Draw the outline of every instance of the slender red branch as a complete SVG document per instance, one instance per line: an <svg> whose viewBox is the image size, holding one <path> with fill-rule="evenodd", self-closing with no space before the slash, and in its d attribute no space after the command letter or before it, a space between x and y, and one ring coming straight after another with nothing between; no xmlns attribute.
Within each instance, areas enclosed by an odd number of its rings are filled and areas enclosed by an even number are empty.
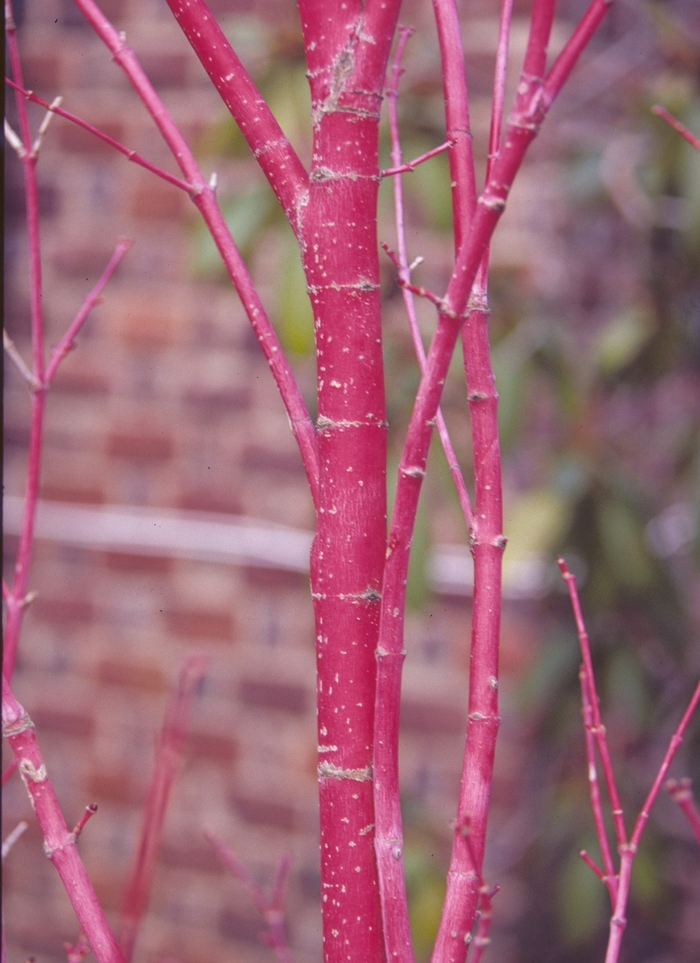
<svg viewBox="0 0 700 963"><path fill-rule="evenodd" d="M611 806L618 849L627 844L627 835L622 808L607 744L605 727L602 722L596 689L589 642L578 595L575 577L568 569L564 560L560 558L558 564L566 582L575 619L583 661L583 670L581 675L584 707L588 706L590 710L590 723L589 730L595 739L602 765ZM604 841L601 839L601 849Z"/></svg>
<svg viewBox="0 0 700 963"><path fill-rule="evenodd" d="M595 746L595 727L585 667L582 666L579 675L582 697L582 712L583 716L590 798L595 827L605 870L601 875L608 887L613 905L616 897L617 881L612 854L609 843L603 813L602 803L596 765Z"/></svg>
<svg viewBox="0 0 700 963"><path fill-rule="evenodd" d="M81 963L90 951L90 948L84 934L81 933L75 945L71 945L69 942L64 943L64 949L67 955L67 963Z"/></svg>
<svg viewBox="0 0 700 963"><path fill-rule="evenodd" d="M31 389L35 389L41 387L19 353L14 343L7 333L3 328L3 346L5 352L15 365L21 376ZM10 591L8 587L7 594L3 588L4 597L9 598Z"/></svg>
<svg viewBox="0 0 700 963"><path fill-rule="evenodd" d="M284 905L286 886L292 859L287 855L281 857L278 864L272 889L271 896L267 895L254 879L228 846L216 834L205 830L204 836L212 846L221 862L226 866L235 878L242 882L267 927L264 941L274 949L279 963L291 963L292 958L284 925Z"/></svg>
<svg viewBox="0 0 700 963"><path fill-rule="evenodd" d="M191 198L203 217L237 291L272 373L286 409L294 435L300 450L313 498L316 504L318 492L318 459L316 434L301 393L243 260L232 238L216 200L213 188L206 183L193 155L174 121L155 91L130 48L92 0L76 0L77 5L127 77L149 112L188 182L192 185Z"/></svg>
<svg viewBox="0 0 700 963"><path fill-rule="evenodd" d="M665 755L658 772L637 819L629 844L636 849L649 816L650 810L663 783L672 760L682 742L684 733L700 701L700 680L696 686L688 705L674 733L671 738Z"/></svg>
<svg viewBox="0 0 700 963"><path fill-rule="evenodd" d="M28 824L24 821L20 821L2 842L2 861L4 861L16 842L21 837L28 827Z"/></svg>
<svg viewBox="0 0 700 963"><path fill-rule="evenodd" d="M110 136L76 115L64 109L55 103L49 103L31 91L26 90L16 84L8 78L5 78L5 82L20 93L27 100L42 106L49 111L81 127L124 155L130 161L140 166L169 183L188 193L194 189L192 185L152 163L133 150L123 145Z"/></svg>
<svg viewBox="0 0 700 963"><path fill-rule="evenodd" d="M492 917L492 900L499 890L498 886L491 889L482 884L479 894L478 923L476 933L470 945L473 949L470 959L470 963L481 963L485 951L491 942L489 934Z"/></svg>
<svg viewBox="0 0 700 963"><path fill-rule="evenodd" d="M52 352L50 360L47 366L44 381L47 388L50 384L62 360L75 346L75 339L93 307L100 303L102 291L114 273L124 255L131 248L132 240L124 238L119 241L111 258L99 279L84 301L75 318L58 344Z"/></svg>
<svg viewBox="0 0 700 963"><path fill-rule="evenodd" d="M308 189L308 175L297 155L247 72L226 38L204 0L166 0L173 14L248 143L277 197L294 231L298 234L300 208L305 203Z"/></svg>
<svg viewBox="0 0 700 963"><path fill-rule="evenodd" d="M13 694L3 673L2 719L4 735L13 751L44 837L44 852L56 868L91 949L99 963L125 963L98 901L77 850L75 835L69 831L47 771L36 737L33 723Z"/></svg>
<svg viewBox="0 0 700 963"><path fill-rule="evenodd" d="M692 146L698 151L700 151L700 138L693 133L662 106L657 104L652 107L652 113L662 118Z"/></svg>
<svg viewBox="0 0 700 963"><path fill-rule="evenodd" d="M203 677L207 661L197 654L188 658L180 671L176 687L170 698L155 756L153 772L146 800L137 849L122 903L119 941L126 963L131 960L141 918L147 907L155 865L170 797L183 752L195 688Z"/></svg>
<svg viewBox="0 0 700 963"><path fill-rule="evenodd" d="M23 514L11 593L6 598L6 621L3 639L3 675L11 682L25 605L31 559L40 474L44 405L44 345L42 303L42 286L39 225L38 190L36 172L38 153L33 148L25 99L17 92L15 97L21 134L22 148L19 152L24 174L29 261L31 329L33 363L31 373L33 381L32 389L28 461ZM17 85L22 86L22 71L11 5L6 3L6 35L12 75Z"/></svg>
<svg viewBox="0 0 700 963"><path fill-rule="evenodd" d="M499 152L502 133L508 54L513 7L513 0L503 0L500 15L493 89L492 106L486 179L490 176L491 164Z"/></svg>
<svg viewBox="0 0 700 963"><path fill-rule="evenodd" d="M688 705L671 739L661 764L636 821L628 843L623 817L608 753L604 727L601 722L590 653L590 646L580 606L575 578L569 571L564 560L560 558L559 565L568 588L583 657L583 664L580 675L581 680L591 796L594 819L604 858L606 873L602 872L584 851L580 854L591 868L607 885L612 898L613 906L605 963L617 963L626 923L626 912L633 861L652 806L657 796L672 760L680 745L686 728L700 700L700 681L696 686ZM599 794L595 790L591 770L595 770L593 738L596 744L604 767L616 832L620 866L618 874L613 878L612 860L608 846L603 820Z"/></svg>
<svg viewBox="0 0 700 963"><path fill-rule="evenodd" d="M691 781L688 777L684 777L679 780L673 779L669 779L664 785L665 788L684 813L699 843L700 841L700 814L694 802L691 790Z"/></svg>
<svg viewBox="0 0 700 963"><path fill-rule="evenodd" d="M402 180L398 176L394 182L394 204L399 254L397 259L385 248L397 265L411 335L421 372L425 369L426 355L417 320L410 282L411 272L407 255ZM413 32L410 28L401 27L399 33L399 40L395 54L391 81L386 91L392 147L391 157L394 167L382 175L399 174L449 147L453 144L448 141L407 165L403 165L397 111L398 83L402 70L401 65L403 50L407 41ZM468 528L472 525L472 510L464 478L441 411L437 410L436 425L441 442L456 489L460 506ZM422 293L424 289L417 289Z"/></svg>
<svg viewBox="0 0 700 963"><path fill-rule="evenodd" d="M606 882L607 878L603 872L589 855L586 850L579 850L579 856L601 881Z"/></svg>
<svg viewBox="0 0 700 963"><path fill-rule="evenodd" d="M18 764L16 758L13 758L2 773L2 787L6 784L16 769Z"/></svg>
<svg viewBox="0 0 700 963"><path fill-rule="evenodd" d="M400 659L404 641L402 617L410 540L435 414L469 294L491 236L505 207L507 194L527 150L552 103L542 98L542 83L523 76L504 142L458 255L430 350L413 411L400 467L385 570L378 656L378 674ZM498 617L501 571L500 558L505 542L497 524L500 511L495 507L487 516L489 530L479 535L480 548L475 548L475 569L479 568L479 586L474 595L471 664L478 666L480 686L471 686L466 756L470 777L463 780L458 811L471 813L478 828L478 852L482 851L498 720L497 707L497 657ZM462 868L470 859L456 836L453 845L453 867L448 878L448 888L434 960L464 960L466 934L470 931L478 897L479 872ZM573 69L579 50L580 31L576 31L559 59L558 83ZM495 478L497 449L484 447L493 457L482 468L483 496L500 501L500 492L486 492L489 476ZM485 401L495 409L495 388L483 392L472 378L468 390L474 403ZM377 722L376 737L393 739L394 729L389 719ZM474 351L472 361L488 381L490 366ZM474 342L489 349L483 323L481 332L475 331ZM473 434L475 445L483 445L486 437ZM595 0L592 7L602 15L601 5ZM482 514L477 502L475 516Z"/></svg>
<svg viewBox="0 0 700 963"><path fill-rule="evenodd" d="M469 104L464 56L461 38L461 26L455 0L433 0L433 4L441 55L444 98L446 115L446 136L453 144L449 157L452 191L454 240L455 250L459 250L471 222L476 202L476 189L472 137L470 123Z"/></svg>
<svg viewBox="0 0 700 963"><path fill-rule="evenodd" d="M437 147L419 156L413 160L388 169L384 169L380 172L382 177L394 176L399 174L411 172L416 169L419 165L453 147L453 142L448 140ZM394 100L396 95L393 89L387 89L386 95ZM396 152L392 148L392 159ZM392 129L392 144L393 142L393 127ZM401 153L399 148L398 155Z"/></svg>
<svg viewBox="0 0 700 963"><path fill-rule="evenodd" d="M85 810L72 832L73 837L77 840L81 834L86 824L89 820L97 811L98 807L97 803L92 803L87 805Z"/></svg>

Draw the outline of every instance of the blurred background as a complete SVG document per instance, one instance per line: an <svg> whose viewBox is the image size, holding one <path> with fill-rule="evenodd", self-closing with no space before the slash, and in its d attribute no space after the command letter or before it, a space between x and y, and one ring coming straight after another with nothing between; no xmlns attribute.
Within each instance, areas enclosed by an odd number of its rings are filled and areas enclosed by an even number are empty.
<svg viewBox="0 0 700 963"><path fill-rule="evenodd" d="M95 800L100 810L81 836L81 852L112 921L117 919L167 695L188 652L204 652L211 661L196 696L187 748L166 823L150 905L136 949L138 961L267 961L273 956L257 939L263 926L242 886L224 872L201 835L206 825L227 841L259 881L269 882L281 852L294 858L288 900L290 940L297 963L320 962L313 628L306 562L314 515L287 418L243 312L188 199L80 129L54 117L38 165L47 346L56 344L124 234L135 241L64 363L48 396L41 494L43 503L30 584L39 595L26 614L14 689L32 717L69 825ZM603 958L609 912L604 888L576 855L583 847L599 858L589 806L577 676L579 655L570 608L554 562L563 553L579 578L610 745L630 829L700 671L698 533L700 386L700 156L649 110L658 101L700 134L700 11L694 0L636 3L618 0L534 144L494 240L489 298L504 458L506 555L502 663L502 714L485 879L498 886L488 959L502 963L581 963ZM470 598L466 535L443 455L435 445L421 503L410 584L401 751L407 872L417 956L427 960L439 916L460 770L466 707ZM104 0L102 8L130 43L208 175L217 171L219 199L314 412L312 321L293 238L251 155L161 0ZM70 0L15 3L27 87L84 118L156 163L176 171L146 112ZM700 957L700 850L676 805L661 793L636 860L622 960L687 963ZM4 863L7 960L61 961L79 931L66 897L46 858L23 786L15 775L4 790L3 837L23 818L30 825ZM214 0L211 7L305 162L309 159L308 96L296 6L289 0ZM407 160L445 140L439 59L429 2L411 0L400 19L418 28L406 51L399 104ZM442 292L452 259L449 179L444 155L405 176L409 257L424 256L415 282ZM29 360L27 256L21 167L10 149L5 159L5 328ZM397 464L418 376L393 267L383 262L391 458ZM479 176L483 177L498 10L495 2L477 0L464 7L464 33ZM29 393L11 363L5 365L5 578L12 578L29 424ZM442 407L468 480L470 452L463 374L455 360ZM694 720L671 772L700 780L700 722ZM529 4L515 0L508 105L524 51ZM552 47L559 50L585 2L559 2ZM391 183L383 182L379 237L395 248ZM418 303L426 340L435 321L431 304ZM382 163L391 166L385 130Z"/></svg>

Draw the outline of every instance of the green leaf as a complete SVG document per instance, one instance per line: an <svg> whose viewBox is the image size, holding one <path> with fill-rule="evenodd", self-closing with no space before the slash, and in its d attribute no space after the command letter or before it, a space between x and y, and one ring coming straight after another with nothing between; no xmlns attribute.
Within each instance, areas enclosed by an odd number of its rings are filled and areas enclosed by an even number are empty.
<svg viewBox="0 0 700 963"><path fill-rule="evenodd" d="M571 505L568 497L553 487L544 487L524 492L508 502L504 519L505 534L508 538L508 547L503 564L508 565L508 559L520 560L529 556L545 556L551 554L560 542L570 522L571 514Z"/></svg>
<svg viewBox="0 0 700 963"><path fill-rule="evenodd" d="M246 253L253 244L262 228L268 223L275 209L276 200L267 186L261 186L222 203L221 209L234 241L242 254ZM193 253L194 269L200 275L220 277L225 276L225 271L217 248L204 222L198 219L194 234L194 249Z"/></svg>
<svg viewBox="0 0 700 963"><path fill-rule="evenodd" d="M605 901L607 894L605 886L577 854L571 853L560 879L559 900L563 934L570 944L579 944L591 938L601 923L605 910Z"/></svg>
<svg viewBox="0 0 700 963"><path fill-rule="evenodd" d="M313 315L306 287L306 282L295 241L288 235L284 255L281 259L276 290L276 325L280 339L285 350L297 355L308 355L314 350L314 336Z"/></svg>
<svg viewBox="0 0 700 963"><path fill-rule="evenodd" d="M598 525L604 552L611 569L622 585L633 591L640 591L650 588L654 583L654 570L646 547L642 522L626 503L615 497L608 497L598 508Z"/></svg>
<svg viewBox="0 0 700 963"><path fill-rule="evenodd" d="M615 375L630 365L638 356L654 332L653 318L650 312L643 308L631 308L613 320L599 336L594 349L594 357L601 372L608 377Z"/></svg>

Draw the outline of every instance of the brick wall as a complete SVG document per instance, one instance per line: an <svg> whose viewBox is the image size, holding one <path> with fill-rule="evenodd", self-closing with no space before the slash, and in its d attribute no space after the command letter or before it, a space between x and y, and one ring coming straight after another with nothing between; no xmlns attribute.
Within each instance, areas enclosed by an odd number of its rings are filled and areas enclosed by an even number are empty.
<svg viewBox="0 0 700 963"><path fill-rule="evenodd" d="M203 651L211 665L195 699L190 735L165 829L150 906L137 946L138 961L255 963L272 958L257 939L262 927L243 887L224 873L201 836L203 826L219 833L258 878L268 881L282 851L294 857L288 903L291 941L297 963L321 960L318 894L313 624L307 577L300 571L145 552L37 540L30 586L40 594L25 616L15 688L32 717L68 822L76 821L89 801L100 806L81 838L81 851L110 918L115 920L132 855L156 741L169 690L187 653ZM195 277L191 269L193 216L184 197L76 128L54 118L39 163L47 344L56 343L123 234L135 241L56 378L48 399L41 495L45 500L82 506L114 506L241 516L310 531L314 522L301 464L279 398L235 295L227 286ZM459 776L465 717L470 605L464 597L434 594L420 612L409 615L402 729L402 776L407 806L407 850L421 853L426 878L442 873ZM143 109L69 0L27 2L20 35L27 85L48 100L63 94L65 106L149 158L175 170ZM498 918L507 931L520 921L526 901L514 867L528 842L528 811L514 819L527 784L528 739L535 723L518 716L510 697L511 682L533 663L545 636L536 603L522 600L505 608L503 639L503 725L497 760L492 822L499 894ZM202 168L247 186L254 177L246 161L206 157L206 134L223 116L219 100L160 0L103 0L100 6L129 40L190 143L202 147ZM584 257L562 269L553 257L565 219L560 166L553 165L546 133L512 198L493 256L501 269L527 277L528 290L562 305L572 290L582 303L588 270ZM21 782L13 777L3 797L3 837L23 818L30 826L5 863L7 960L64 961L63 941L78 938L72 910L42 849ZM25 238L19 164L7 160L6 327L25 357L29 357ZM19 496L23 489L29 409L26 390L11 366L5 369L5 492ZM595 266L602 307L623 304L636 278L623 256ZM487 127L483 76L490 65L476 30L469 40L476 78L472 120L479 137ZM432 532L437 540L463 542L463 527L453 507L429 491ZM267 22L295 37L295 4L266 0ZM414 240L427 255L450 247L419 227ZM500 963L519 960L519 947L494 931ZM268 265L251 258L263 298L272 296ZM247 12L251 4L223 0L210 4L216 13ZM5 539L5 572L11 573L16 543L11 535ZM573 150L588 133L570 123L568 145ZM398 329L396 301L388 301L387 328ZM415 24L427 22L428 14L418 2L410 10ZM431 51L429 38L415 56L419 70ZM515 32L515 56L521 53L522 30ZM426 67L426 89L439 83ZM480 12L493 17L493 5L484 1Z"/></svg>

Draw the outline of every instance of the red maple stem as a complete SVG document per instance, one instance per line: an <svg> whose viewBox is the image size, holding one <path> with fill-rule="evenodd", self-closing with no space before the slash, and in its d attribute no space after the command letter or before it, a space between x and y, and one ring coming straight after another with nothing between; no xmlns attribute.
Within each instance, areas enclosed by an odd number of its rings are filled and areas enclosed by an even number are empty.
<svg viewBox="0 0 700 963"><path fill-rule="evenodd" d="M308 204L303 213L301 240L302 259L314 315L316 338L320 483L316 534L311 557L311 582L316 622L322 899L324 954L327 961L382 961L384 954L374 834L372 749L379 606L385 553L386 507L386 430L376 215L379 180L378 145L379 114L386 69L399 3L335 5L332 19L326 6L304 0L299 4L312 100L313 142Z"/></svg>
<svg viewBox="0 0 700 963"><path fill-rule="evenodd" d="M139 838L132 867L121 906L119 943L126 963L132 959L140 922L147 907L168 805L183 752L195 688L203 677L207 660L196 654L187 658L179 674L177 683L169 702L156 751L152 775L145 804Z"/></svg>
<svg viewBox="0 0 700 963"><path fill-rule="evenodd" d="M75 834L70 832L64 818L41 753L31 719L14 696L6 678L3 673L2 717L3 734L12 749L43 834L45 854L55 866L91 949L99 963L124 963L123 957L106 919L78 852Z"/></svg>

